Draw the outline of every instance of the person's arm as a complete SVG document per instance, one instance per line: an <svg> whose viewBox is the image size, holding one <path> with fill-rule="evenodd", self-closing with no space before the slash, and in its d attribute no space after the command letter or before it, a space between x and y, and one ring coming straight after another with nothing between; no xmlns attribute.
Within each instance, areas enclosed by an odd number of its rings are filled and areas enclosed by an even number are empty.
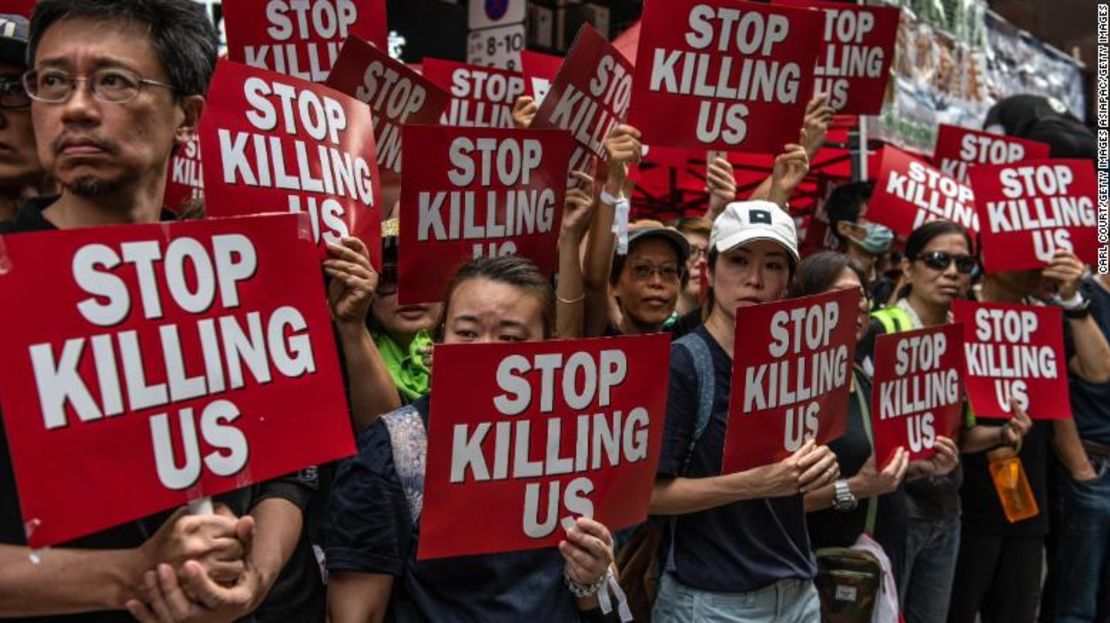
<svg viewBox="0 0 1110 623"><path fill-rule="evenodd" d="M814 161L818 152L823 145L835 111L828 103L828 94L816 94L807 104L802 130L801 145L807 157L806 162L806 172L808 172L808 164ZM774 171L771 176L764 179L749 196L749 199L765 199L784 206L800 179L793 185L776 184ZM780 165L777 158L775 164ZM789 146L783 151L789 151ZM804 179L805 172L801 175Z"/></svg>
<svg viewBox="0 0 1110 623"><path fill-rule="evenodd" d="M1079 481L1087 481L1095 479L1097 475L1092 466L1089 458L1079 436L1076 424L1074 419L1053 421L1053 448L1057 457L1074 480Z"/></svg>
<svg viewBox="0 0 1110 623"><path fill-rule="evenodd" d="M27 547L12 545L0 545L0 618L13 618L123 609L127 601L137 596L144 572L157 563L142 559L137 549L123 550L82 550L58 548L47 551L38 563L31 562L31 550Z"/></svg>
<svg viewBox="0 0 1110 623"><path fill-rule="evenodd" d="M705 218L712 222L722 213L727 205L736 199L737 186L732 165L726 158L717 156L711 158L707 165L706 183L709 196Z"/></svg>
<svg viewBox="0 0 1110 623"><path fill-rule="evenodd" d="M731 474L704 478L658 477L653 488L649 512L658 515L678 515L694 513L745 500L787 496L817 490L834 481L839 474L836 457L827 446L818 446L808 441L802 448L782 461Z"/></svg>
<svg viewBox="0 0 1110 623"><path fill-rule="evenodd" d="M51 549L39 554L40 562L31 562L31 551L28 547L6 544L0 545L0 618L58 615L105 610L123 610L129 600L140 597L145 573L162 562L178 565L189 559L199 560L222 578L235 578L242 574L245 548L238 535L252 528L253 520L236 518L219 506L216 515L186 515L183 508L169 518L150 539L137 548L113 550L84 550L64 548Z"/></svg>
<svg viewBox="0 0 1110 623"><path fill-rule="evenodd" d="M612 537L607 527L599 522L587 517L579 517L574 520L574 525L566 532L566 539L558 543L558 548L565 561L565 574L571 581L583 586L592 586L605 575L614 561ZM592 610L598 607L597 594L576 599L579 610L584 611ZM608 590L608 586L602 586L600 590Z"/></svg>
<svg viewBox="0 0 1110 623"><path fill-rule="evenodd" d="M593 187L593 178L585 173L575 170L571 175L581 182L581 186L568 189L558 245L559 268L556 295L556 336L565 339L583 337L585 288L582 273L580 253L581 245L586 230L590 225L594 202L592 195L584 189Z"/></svg>
<svg viewBox="0 0 1110 623"><path fill-rule="evenodd" d="M329 573L327 596L327 609L329 623L381 623L384 619L389 602L394 579L392 575L348 572Z"/></svg>
<svg viewBox="0 0 1110 623"><path fill-rule="evenodd" d="M890 493L899 487L907 474L909 463L909 453L903 448L898 448L893 459L880 471L876 467L873 453L856 474L846 479L848 488L856 499L862 502L869 498ZM835 480L804 495L804 506L807 513L832 507L835 500Z"/></svg>
<svg viewBox="0 0 1110 623"><path fill-rule="evenodd" d="M609 279L616 242L612 229L615 213L615 203L604 197L618 197L623 193L627 179L627 167L640 161L642 154L639 131L630 126L621 124L615 127L606 141L608 174L602 196L598 198L597 206L590 226L583 271L586 297L585 304L584 333L587 337L600 336L608 322L608 298Z"/></svg>
<svg viewBox="0 0 1110 623"><path fill-rule="evenodd" d="M366 319L379 276L370 266L368 253L364 244L357 238L345 237L341 245L327 244L328 259L324 261L324 271L329 276L328 295L333 319L336 325L348 374L352 421L356 433L365 430L381 415L399 408L400 398L386 365L372 340L366 327Z"/></svg>
<svg viewBox="0 0 1110 623"><path fill-rule="evenodd" d="M930 458L923 460L910 461L907 470L904 480L908 482L930 477L947 475L958 467L960 450L955 440L945 436L938 436L934 445L935 452Z"/></svg>
<svg viewBox="0 0 1110 623"><path fill-rule="evenodd" d="M281 498L273 497L261 501L250 510L250 515L255 518L255 528L252 546L248 556L248 569L254 570L259 576L258 586L243 615L252 612L262 604L288 562L301 538L304 521L303 510L288 500Z"/></svg>
<svg viewBox="0 0 1110 623"><path fill-rule="evenodd" d="M1105 336L1093 318L1088 316L1081 319L1067 319L1075 341L1076 354L1068 361L1069 371L1078 377L1090 383L1098 384L1110 382L1110 347Z"/></svg>
<svg viewBox="0 0 1110 623"><path fill-rule="evenodd" d="M808 173L809 167L809 161L802 146L797 144L787 144L784 148L784 152L776 157L767 200L778 205L788 212L788 203L795 190Z"/></svg>
<svg viewBox="0 0 1110 623"><path fill-rule="evenodd" d="M1032 427L1032 421L1015 399L1011 397L1010 402L1012 417L1000 426L974 425L966 430L960 444L960 452L967 454L974 454L1005 445L1019 448L1024 437Z"/></svg>
<svg viewBox="0 0 1110 623"><path fill-rule="evenodd" d="M249 513L255 520L253 534L246 558L245 572L232 584L218 583L196 563L187 561L178 572L171 565L161 564L150 574L157 583L147 580L146 591L142 601L132 600L127 603L128 610L142 623L230 623L248 615L263 603L299 541L303 522L302 509L284 498L272 497L258 502Z"/></svg>
<svg viewBox="0 0 1110 623"><path fill-rule="evenodd" d="M1068 368L1071 373L1088 382L1096 384L1110 382L1110 345L1094 319L1089 314L1083 318L1068 318L1066 322L1071 331L1075 352L1068 362ZM1060 251L1055 254L1052 260L1042 272L1042 278L1055 282L1057 287L1057 294L1062 301L1070 301L1080 296L1080 286L1086 267L1073 253Z"/></svg>

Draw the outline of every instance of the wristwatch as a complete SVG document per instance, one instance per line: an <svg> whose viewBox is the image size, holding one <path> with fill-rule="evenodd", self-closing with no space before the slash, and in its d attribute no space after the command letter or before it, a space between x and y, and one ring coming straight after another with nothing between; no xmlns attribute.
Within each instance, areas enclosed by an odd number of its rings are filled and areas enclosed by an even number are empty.
<svg viewBox="0 0 1110 623"><path fill-rule="evenodd" d="M1090 299L1083 299L1081 303L1073 307L1063 309L1063 316L1067 319L1081 320L1088 317L1090 314Z"/></svg>
<svg viewBox="0 0 1110 623"><path fill-rule="evenodd" d="M837 479L834 484L835 496L833 506L834 510L845 512L855 510L858 505L858 500L851 491L847 480L841 479Z"/></svg>
<svg viewBox="0 0 1110 623"><path fill-rule="evenodd" d="M1070 299L1064 300L1057 295L1053 301L1058 307L1062 308L1064 317L1070 319L1084 319L1090 314L1090 300L1085 298L1078 290Z"/></svg>

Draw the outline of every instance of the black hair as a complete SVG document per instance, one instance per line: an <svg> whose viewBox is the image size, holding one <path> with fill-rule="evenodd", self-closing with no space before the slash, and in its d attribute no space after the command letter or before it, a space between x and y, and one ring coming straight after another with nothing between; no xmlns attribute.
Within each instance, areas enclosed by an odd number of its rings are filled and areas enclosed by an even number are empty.
<svg viewBox="0 0 1110 623"><path fill-rule="evenodd" d="M868 181L860 181L840 185L831 192L824 206L828 221L830 230L837 239L843 242L843 237L837 230L837 222L846 221L854 223L858 221L862 207L870 198L874 189L874 182Z"/></svg>
<svg viewBox="0 0 1110 623"><path fill-rule="evenodd" d="M806 258L799 264L788 294L788 298L794 298L819 294L826 292L834 285L845 268L850 269L857 275L861 284L866 287L867 281L862 269L853 260L843 253L831 251L822 251Z"/></svg>
<svg viewBox="0 0 1110 623"><path fill-rule="evenodd" d="M931 240L943 235L958 234L964 238L970 252L974 252L974 245L970 234L964 227L954 222L943 220L938 220L925 223L914 230L907 239L904 255L904 260L911 262L916 261L923 250ZM912 284L907 284L898 290L896 298L900 299L908 296L912 288Z"/></svg>
<svg viewBox="0 0 1110 623"><path fill-rule="evenodd" d="M201 3L188 0L40 0L35 6L30 24L27 66L32 67L42 35L53 25L62 20L77 18L108 21L126 21L147 26L152 43L178 95L204 95L214 70L217 56L218 36Z"/></svg>
<svg viewBox="0 0 1110 623"><path fill-rule="evenodd" d="M974 247L972 238L966 229L960 225L950 221L940 220L926 223L915 229L908 238L905 247L904 257L911 261L915 260L930 241L942 235L955 234L961 235L965 239L970 252Z"/></svg>
<svg viewBox="0 0 1110 623"><path fill-rule="evenodd" d="M555 332L555 292L550 282L530 260L514 255L476 258L461 265L455 273L447 287L440 319L435 330L435 338L437 342L442 341L450 302L455 292L460 285L473 279L483 279L516 287L540 299L543 318L544 339L551 338Z"/></svg>

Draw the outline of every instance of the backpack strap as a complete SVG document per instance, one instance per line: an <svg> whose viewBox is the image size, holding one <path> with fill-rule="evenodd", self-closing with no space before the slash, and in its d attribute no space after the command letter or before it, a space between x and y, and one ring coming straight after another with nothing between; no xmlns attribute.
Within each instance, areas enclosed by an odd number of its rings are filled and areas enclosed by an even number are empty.
<svg viewBox="0 0 1110 623"><path fill-rule="evenodd" d="M705 339L699 333L690 333L675 341L673 345L683 349L690 355L694 365L698 392L698 405L694 430L687 448L680 476L685 476L688 472L696 445L705 431L711 418L715 394L715 373L710 349ZM677 517L672 515L669 519L670 542L666 553L663 569L673 572L676 568L674 552L675 548Z"/></svg>
<svg viewBox="0 0 1110 623"><path fill-rule="evenodd" d="M697 380L698 394L698 407L694 431L689 442L681 473L685 474L688 469L696 444L706 429L712 414L713 403L715 398L715 376L710 349L704 338L699 333L691 333L675 341L675 345L687 351L692 359Z"/></svg>
<svg viewBox="0 0 1110 623"><path fill-rule="evenodd" d="M864 395L862 379L865 374L856 367L853 371L854 392L857 401L864 430L872 449L872 453L874 457L874 441L873 426L869 402L870 396ZM873 535L877 518L878 504L878 496L873 496L868 499L868 506L864 530L866 534Z"/></svg>
<svg viewBox="0 0 1110 623"><path fill-rule="evenodd" d="M418 524L422 509L427 447L427 433L423 422L418 411L410 405L380 417L389 432L395 469L408 503L414 526Z"/></svg>

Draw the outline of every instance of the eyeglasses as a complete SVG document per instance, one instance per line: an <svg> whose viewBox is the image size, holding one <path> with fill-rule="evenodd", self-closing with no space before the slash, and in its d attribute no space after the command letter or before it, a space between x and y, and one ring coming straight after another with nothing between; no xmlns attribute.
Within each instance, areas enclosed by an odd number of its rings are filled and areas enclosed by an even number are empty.
<svg viewBox="0 0 1110 623"><path fill-rule="evenodd" d="M959 273L966 274L972 273L976 265L976 261L974 257L966 254L960 255L951 254L945 251L931 251L933 252L919 254L912 259L921 261L930 268L939 271L947 270L950 265L955 262L956 268Z"/></svg>
<svg viewBox="0 0 1110 623"><path fill-rule="evenodd" d="M680 269L674 265L667 265L657 266L650 264L634 264L628 267L634 279L638 281L650 281L653 275L658 274L664 282L670 282L679 281L681 274Z"/></svg>
<svg viewBox="0 0 1110 623"><path fill-rule="evenodd" d="M105 68L97 70L86 76L74 76L67 72L59 69L30 70L23 75L23 85L27 94L35 100L46 103L56 104L68 101L76 88L78 82L86 82L93 97L100 102L115 104L125 104L137 98L144 86L158 86L177 92L177 88L170 84L141 77L127 70L116 68Z"/></svg>
<svg viewBox="0 0 1110 623"><path fill-rule="evenodd" d="M695 260L702 258L707 258L708 250L707 248L702 247L690 244L690 253L689 255L690 259Z"/></svg>
<svg viewBox="0 0 1110 623"><path fill-rule="evenodd" d="M28 95L20 78L15 76L7 76L0 79L0 108L11 109L24 108L30 105L31 99Z"/></svg>

